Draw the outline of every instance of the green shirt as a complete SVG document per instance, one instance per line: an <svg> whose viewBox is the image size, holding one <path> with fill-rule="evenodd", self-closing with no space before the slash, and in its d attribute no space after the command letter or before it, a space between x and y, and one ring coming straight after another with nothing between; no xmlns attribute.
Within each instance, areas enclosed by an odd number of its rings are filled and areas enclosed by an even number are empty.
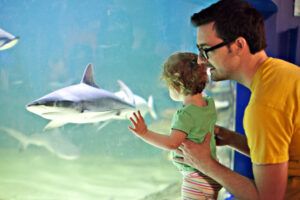
<svg viewBox="0 0 300 200"><path fill-rule="evenodd" d="M210 144L211 153L213 158L216 158L216 144L214 134L214 126L216 122L216 111L214 101L211 97L203 97L207 102L207 107L199 107L193 104L186 106L183 105L180 109L177 110L173 117L171 128L174 129L179 130L187 134L186 139L190 140L197 143L202 143L204 140L207 133L210 132L212 133ZM187 165L183 164L173 161L174 165L179 169L185 171L195 171L195 169ZM181 157L173 151L172 152L173 157Z"/></svg>

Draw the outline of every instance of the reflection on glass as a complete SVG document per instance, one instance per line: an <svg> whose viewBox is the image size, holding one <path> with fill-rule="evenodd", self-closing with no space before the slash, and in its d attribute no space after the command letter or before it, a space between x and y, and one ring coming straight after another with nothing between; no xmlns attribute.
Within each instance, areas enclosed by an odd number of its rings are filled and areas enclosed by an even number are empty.
<svg viewBox="0 0 300 200"><path fill-rule="evenodd" d="M217 125L225 127L231 130L235 130L235 118L236 86L235 82L231 81L222 81L220 82L210 82L207 88L207 93L214 98L216 106L217 112ZM217 149L217 155L220 163L221 163L229 168L233 169L233 158L234 154L232 149L226 146L218 146ZM231 195L223 188L219 194L219 199L230 199Z"/></svg>

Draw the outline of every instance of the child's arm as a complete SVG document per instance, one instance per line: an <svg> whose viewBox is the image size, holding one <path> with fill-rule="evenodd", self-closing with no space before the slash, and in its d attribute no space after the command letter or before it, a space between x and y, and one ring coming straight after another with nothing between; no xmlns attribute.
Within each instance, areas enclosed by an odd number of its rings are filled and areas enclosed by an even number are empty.
<svg viewBox="0 0 300 200"><path fill-rule="evenodd" d="M166 135L159 134L152 131L148 130L143 117L141 115L139 110L138 112L138 116L135 112L134 114L135 120L131 118L130 119L134 126L134 128L130 126L128 128L134 132L137 136L141 138L146 142L157 147L164 149L170 150L174 150L178 148L185 138L187 134L183 132L178 130L172 130L170 136Z"/></svg>

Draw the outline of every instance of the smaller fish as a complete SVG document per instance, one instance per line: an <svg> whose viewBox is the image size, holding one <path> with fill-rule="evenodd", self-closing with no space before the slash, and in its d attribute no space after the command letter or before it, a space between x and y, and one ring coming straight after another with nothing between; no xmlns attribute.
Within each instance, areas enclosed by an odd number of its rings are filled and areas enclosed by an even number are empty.
<svg viewBox="0 0 300 200"><path fill-rule="evenodd" d="M11 34L7 32L2 29L0 29L0 50L4 50L12 47L17 44L18 40L19 40L19 37L14 36Z"/></svg>

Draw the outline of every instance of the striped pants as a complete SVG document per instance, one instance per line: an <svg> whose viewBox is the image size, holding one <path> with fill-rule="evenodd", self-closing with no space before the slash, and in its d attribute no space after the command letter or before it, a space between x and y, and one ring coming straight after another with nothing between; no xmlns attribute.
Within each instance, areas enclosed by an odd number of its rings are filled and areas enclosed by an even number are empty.
<svg viewBox="0 0 300 200"><path fill-rule="evenodd" d="M182 196L182 200L213 200L217 199L219 190L223 187L218 183L209 177L205 175L198 171L188 172L183 172L185 171L182 172L183 176L182 191L181 190Z"/></svg>

